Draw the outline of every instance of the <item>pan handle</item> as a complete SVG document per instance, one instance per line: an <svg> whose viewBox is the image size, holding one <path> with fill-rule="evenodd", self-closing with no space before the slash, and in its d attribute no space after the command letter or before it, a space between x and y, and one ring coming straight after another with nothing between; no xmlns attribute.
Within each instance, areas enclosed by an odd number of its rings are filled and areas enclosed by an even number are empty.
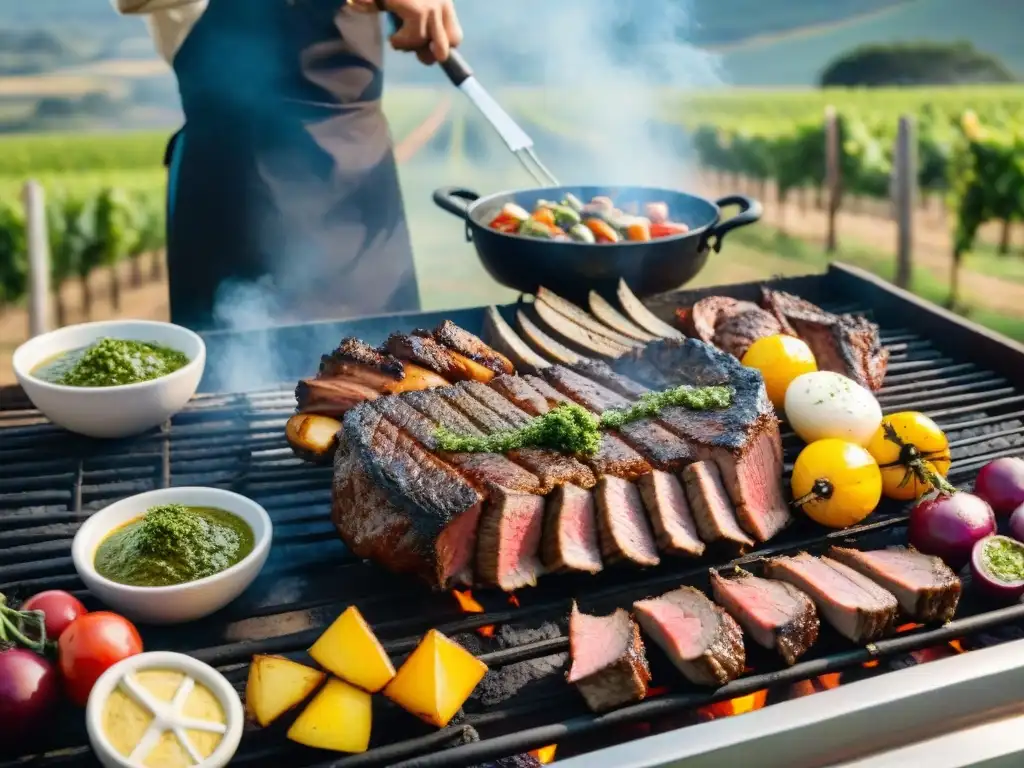
<svg viewBox="0 0 1024 768"><path fill-rule="evenodd" d="M433 200L438 207L457 217L469 221L469 206L481 196L477 192L459 187L443 187L434 191Z"/></svg>
<svg viewBox="0 0 1024 768"><path fill-rule="evenodd" d="M739 213L711 228L708 235L708 243L716 252L720 251L722 240L727 233L737 228L751 224L760 220L763 214L763 206L758 200L742 195L730 195L717 200L715 204L720 209L728 206L737 205L740 209Z"/></svg>

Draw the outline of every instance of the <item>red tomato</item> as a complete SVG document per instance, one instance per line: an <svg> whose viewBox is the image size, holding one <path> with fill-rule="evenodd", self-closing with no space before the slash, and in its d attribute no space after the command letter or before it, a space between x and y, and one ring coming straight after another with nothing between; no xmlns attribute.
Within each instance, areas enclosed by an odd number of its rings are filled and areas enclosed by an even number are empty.
<svg viewBox="0 0 1024 768"><path fill-rule="evenodd" d="M87 613L85 606L71 594L60 590L51 590L39 593L25 601L22 607L23 611L40 610L45 616L45 623L46 635L50 640L55 641L59 638L64 629L80 616Z"/></svg>
<svg viewBox="0 0 1024 768"><path fill-rule="evenodd" d="M143 649L142 641L136 627L122 616L110 612L102 611L85 614L74 621L61 635L58 642L59 664L68 697L77 704L84 706L95 682L107 669L123 659L141 653Z"/></svg>
<svg viewBox="0 0 1024 768"><path fill-rule="evenodd" d="M690 228L685 224L669 222L662 222L660 223L652 223L650 230L652 238L659 238L688 233Z"/></svg>

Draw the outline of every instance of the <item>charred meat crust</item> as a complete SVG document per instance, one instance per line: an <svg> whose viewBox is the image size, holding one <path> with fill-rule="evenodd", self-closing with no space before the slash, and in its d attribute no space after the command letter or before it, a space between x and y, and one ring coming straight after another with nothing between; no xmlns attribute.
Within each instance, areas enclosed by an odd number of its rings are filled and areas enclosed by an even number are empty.
<svg viewBox="0 0 1024 768"><path fill-rule="evenodd" d="M620 608L608 616L592 616L581 613L574 601L569 620L570 669L567 674L568 682L575 685L592 711L600 712L645 699L651 677L639 628L626 611ZM594 653L604 654L609 647L612 652L607 663L594 665L591 658Z"/></svg>
<svg viewBox="0 0 1024 768"><path fill-rule="evenodd" d="M681 310L677 313L689 335L708 343L712 343L740 359L754 342L760 338L789 331L788 325L783 325L774 315L752 302L721 296L710 296L699 301L687 310Z"/></svg>
<svg viewBox="0 0 1024 768"><path fill-rule="evenodd" d="M449 349L468 358L498 374L511 374L515 372L513 364L506 357L490 347L479 338L458 326L450 320L443 320L433 331L431 335L435 340Z"/></svg>
<svg viewBox="0 0 1024 768"><path fill-rule="evenodd" d="M393 333L382 347L381 351L399 360L407 360L426 368L452 381L458 381L467 377L465 371L452 356L451 351L432 338L411 334Z"/></svg>
<svg viewBox="0 0 1024 768"><path fill-rule="evenodd" d="M764 647L777 650L790 666L815 643L819 635L820 624L814 604L810 597L787 582L759 578L739 568L724 575L716 571L711 571L711 587L715 601L727 611L756 642Z"/></svg>
<svg viewBox="0 0 1024 768"><path fill-rule="evenodd" d="M865 552L854 549L832 546L829 551L829 557L855 570L896 596L904 613L915 621L923 623L951 621L954 616L960 599L962 586L959 578L940 558L906 547L897 547Z"/></svg>
<svg viewBox="0 0 1024 768"><path fill-rule="evenodd" d="M373 369L400 382L405 376L405 372L401 361L390 355L384 354L357 338L349 337L343 339L337 348L328 355L322 356L319 371L319 377L343 376L348 375L352 366L362 366Z"/></svg>
<svg viewBox="0 0 1024 768"><path fill-rule="evenodd" d="M376 399L380 394L377 390L354 381L342 378L314 379L300 379L295 391L298 412L311 413L327 416L341 416L356 404Z"/></svg>

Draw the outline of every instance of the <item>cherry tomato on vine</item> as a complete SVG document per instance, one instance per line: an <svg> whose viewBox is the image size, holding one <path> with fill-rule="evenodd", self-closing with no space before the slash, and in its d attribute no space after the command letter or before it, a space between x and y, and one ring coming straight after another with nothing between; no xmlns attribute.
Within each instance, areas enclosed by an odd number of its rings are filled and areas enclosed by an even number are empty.
<svg viewBox="0 0 1024 768"><path fill-rule="evenodd" d="M47 638L55 642L67 627L78 618L87 613L87 609L79 600L69 593L59 590L48 590L35 595L24 602L21 610L26 611L41 610L45 617L45 627Z"/></svg>
<svg viewBox="0 0 1024 768"><path fill-rule="evenodd" d="M133 624L123 617L111 612L101 611L86 614L78 618L61 634L58 643L59 667L64 679L65 689L68 696L74 703L84 706L95 682L107 669L123 659L143 652L142 638Z"/></svg>

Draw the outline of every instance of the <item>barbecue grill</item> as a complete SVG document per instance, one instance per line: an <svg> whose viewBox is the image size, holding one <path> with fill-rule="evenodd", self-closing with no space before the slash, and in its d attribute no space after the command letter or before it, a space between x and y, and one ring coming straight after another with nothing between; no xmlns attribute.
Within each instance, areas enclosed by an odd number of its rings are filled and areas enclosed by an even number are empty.
<svg viewBox="0 0 1024 768"><path fill-rule="evenodd" d="M465 707L464 715L439 733L377 697L372 748L360 756L331 756L288 743L279 727L246 733L233 765L280 766L475 766L557 743L556 758L587 755L572 765L603 766L672 766L685 752L696 764L719 765L750 761L751 744L763 750L786 743L788 765L831 765L806 747L807 734L818 733L815 750L825 750L831 738L860 743L838 744L830 756L851 759L867 748L868 729L854 711L878 705L874 734L921 725L910 715L898 723L891 712L1010 706L1024 678L1024 605L1005 607L984 602L967 583L956 619L943 627L901 626L900 632L867 648L854 647L824 627L819 642L794 667L747 643L749 669L743 677L716 691L686 686L656 649L649 647L653 681L650 699L600 716L588 712L577 692L563 681L567 654L566 620L572 598L579 600L582 611L604 613L687 582L706 589L706 563L675 561L645 572L615 568L595 577L547 576L538 587L511 596L481 589L472 593L432 593L347 554L330 523L330 469L299 463L287 447L282 426L294 408L292 384L344 335L360 337L376 345L393 331L429 327L445 316L473 333L483 333L484 309L373 318L297 326L241 335L207 335L209 367L200 396L172 422L152 433L126 441L94 442L43 423L16 391L0 392L0 590L14 598L53 587L79 593L88 604L70 558L71 541L80 521L119 497L170 485L214 485L246 494L267 508L275 524L275 548L255 586L213 618L180 627L142 628L147 648L183 651L218 667L241 692L253 653L281 653L299 657L348 604L358 605L396 663L434 626L480 656L493 670ZM827 274L770 281L831 311L863 311L881 325L882 341L892 354L880 401L886 413L911 408L929 413L948 432L954 456L953 483L964 484L992 458L1024 452L1024 348L877 280L864 272L836 264ZM862 526L826 534L802 522L739 562L847 542L865 549L905 542L905 510L885 505ZM0 752L0 767L94 765L80 714L64 714L46 736L45 753L34 758ZM215 395L223 382L239 378L217 361L243 364L236 352L240 339L281 361L276 382L264 377L257 359L247 380L250 392ZM760 283L663 295L647 303L659 315L668 319L676 307L716 293L755 300ZM784 433L788 470L800 444ZM700 725L726 716L760 709L753 716ZM821 694L821 708L803 701L805 695L834 688ZM906 668L933 661L936 674ZM788 727L795 742L771 741ZM852 723L844 740L834 718ZM998 671L1007 686L989 685ZM698 762L719 754L726 762Z"/></svg>

